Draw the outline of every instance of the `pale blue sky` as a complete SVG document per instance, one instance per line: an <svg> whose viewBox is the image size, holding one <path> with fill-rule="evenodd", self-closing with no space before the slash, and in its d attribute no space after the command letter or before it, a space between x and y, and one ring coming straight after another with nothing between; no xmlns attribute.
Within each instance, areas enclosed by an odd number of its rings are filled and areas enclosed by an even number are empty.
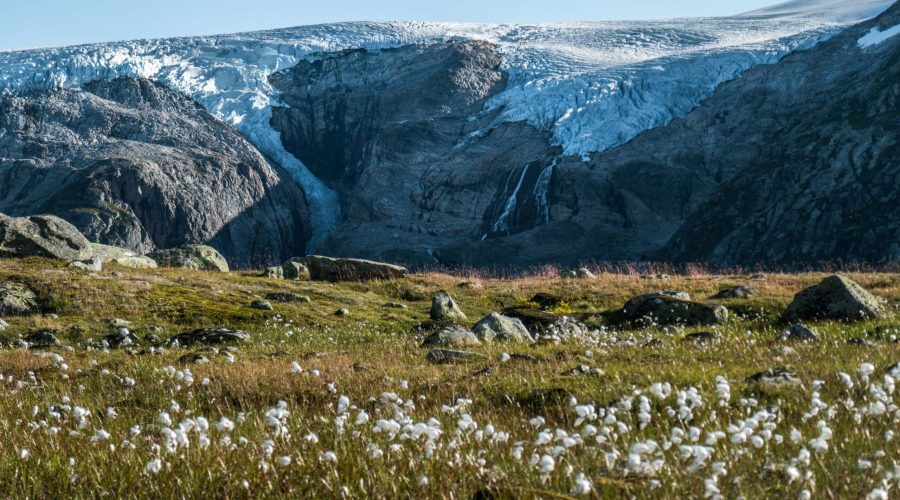
<svg viewBox="0 0 900 500"><path fill-rule="evenodd" d="M225 33L341 21L366 20L408 20L533 23L576 20L652 19L678 17L730 15L777 3L777 0L417 0L77 0L0 0L0 49L25 48L132 39Z"/></svg>

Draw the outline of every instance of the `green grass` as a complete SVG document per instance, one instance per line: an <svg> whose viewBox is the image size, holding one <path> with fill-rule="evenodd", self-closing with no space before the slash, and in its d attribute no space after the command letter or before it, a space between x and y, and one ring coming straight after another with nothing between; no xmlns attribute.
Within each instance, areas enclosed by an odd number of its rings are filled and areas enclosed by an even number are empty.
<svg viewBox="0 0 900 500"><path fill-rule="evenodd" d="M0 279L22 280L38 291L48 314L6 319L11 327L0 334L9 346L0 351L0 491L11 497L360 497L470 498L476 495L553 498L569 496L579 472L590 480L594 497L679 498L703 496L714 461L728 469L716 482L724 498L796 498L806 489L816 497L863 497L877 487L896 492L894 470L900 459L899 441L885 441L885 431L900 432L896 407L883 416L858 413L874 401L873 387L883 384L884 369L900 360L900 345L881 340L868 347L848 345L848 338L872 337L877 328L897 326L894 318L856 324L812 323L824 340L814 344L792 346L794 354L777 353L778 317L795 292L822 279L825 274L775 275L752 283L762 292L756 298L724 301L732 312L730 323L714 328L724 340L704 347L680 342L684 335L710 328L639 329L617 323L614 311L633 295L662 288L685 290L701 301L726 286L749 283L749 276L674 276L669 280L644 280L632 275L602 274L595 280L563 281L547 275L505 280L481 279L482 289L459 288L460 278L432 273L390 282L333 284L262 279L250 273L219 274L178 270L138 271L110 268L95 276L72 271L50 261L0 261ZM563 302L556 312L574 315L605 331L598 345L489 345L473 349L487 357L468 364L436 366L427 362L414 326L427 319L432 294L449 290L473 323L489 312L527 306L535 292L555 293ZM191 328L221 326L245 329L253 338L231 358L209 352L207 364L179 365L181 356L204 348L152 351L144 344L106 352L90 346L108 333L108 318L129 319L138 338L157 326L165 338ZM530 457L550 454L558 443L535 445L539 430L584 432L568 399L614 409L628 430L600 445L589 435L557 457L554 470L543 476ZM692 425L702 429L702 445L709 431L724 430L728 436L713 446L714 454L701 468L691 471L677 444L648 458L665 460L658 472L641 471L626 466L631 445L651 439L663 446L676 426L688 430ZM430 450L424 439L393 439L373 431L377 420L400 417L378 400L390 392L412 404L400 410L414 424L436 419L442 431ZM766 407L778 408L774 431L761 448L732 443L727 429ZM43 327L58 330L66 348L53 348L65 361L16 347L18 338ZM704 400L689 422L677 414L676 393L661 401L647 390L656 382L670 383L675 393L694 387ZM801 477L789 482L784 471L817 434L820 419L834 432L827 453L812 453L809 465L797 465ZM188 431L188 443L166 452L164 428L201 416L211 423L204 448L198 430ZM897 306L900 301L900 275L854 273L851 277ZM744 382L746 377L763 369L788 366L802 382L800 386L774 387ZM251 310L249 303L274 291L311 296L312 303L275 304L273 313ZM283 400L288 405L283 434L268 425L266 412ZM343 394L352 404L343 435L335 430L336 405ZM818 394L828 407L807 418L816 379L825 382ZM717 375L730 381L731 399L720 407L716 390ZM604 370L601 376L567 376L565 372L583 363ZM645 428L639 427L639 395L649 398L651 421ZM456 435L462 412L471 416L478 428ZM194 377L191 386L165 372L169 365ZM862 362L877 367L868 384L857 375ZM221 433L214 425L223 416L235 421L234 431ZM92 412L81 428L72 414L76 405ZM496 443L482 434L490 426L510 436ZM461 398L472 400L469 406L452 414L443 410ZM502 353L528 353L537 359L500 361ZM855 386L849 390L839 381L838 372L851 373ZM148 461L161 459L160 472L146 472ZM157 419L162 411L170 412L174 424L164 425ZM662 347L642 347L650 337L664 340ZM92 441L100 428L111 434L108 441ZM370 414L368 423L355 425L360 409ZM792 428L803 433L800 444L789 440ZM264 441L274 442L272 456L264 456ZM383 457L371 459L370 445L383 450ZM336 463L320 458L328 450L338 455ZM538 429L528 423L537 415L546 420ZM405 303L409 309L385 308L387 302ZM291 374L291 362L301 364L304 374ZM620 454L610 465L604 457L615 450ZM870 469L859 469L860 458L873 462ZM349 308L350 316L335 317L338 308ZM137 424L142 431L133 438L128 431ZM290 465L278 465L281 456L291 457ZM589 423L602 430L603 419Z"/></svg>

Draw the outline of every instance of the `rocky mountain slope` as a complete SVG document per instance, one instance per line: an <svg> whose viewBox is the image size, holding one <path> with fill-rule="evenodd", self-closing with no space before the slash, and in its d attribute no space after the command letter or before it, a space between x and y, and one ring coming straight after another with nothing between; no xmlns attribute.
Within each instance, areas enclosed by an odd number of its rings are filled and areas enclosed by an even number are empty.
<svg viewBox="0 0 900 500"><path fill-rule="evenodd" d="M125 247L142 253L192 242L211 242L237 263L246 265L302 253L309 232L304 194L283 170L271 164L234 129L216 120L195 103L155 82L121 78L111 81L85 84L81 90L38 91L22 96L0 96L0 211L9 215L54 214L73 222L90 240Z"/></svg>
<svg viewBox="0 0 900 500"><path fill-rule="evenodd" d="M880 262L897 257L898 233L886 214L896 207L896 39L888 36L900 9L896 4L878 18L843 31L848 25L887 9L891 1L807 0L731 18L638 23L590 23L534 27L395 23L328 25L248 34L0 53L0 211L16 215L50 211L76 224L89 238L142 251L194 241L213 244L238 265L267 262L307 252L398 261L409 264L496 265L569 264L585 260L647 260L793 264L839 259ZM885 30L875 45L858 43L875 27Z"/></svg>

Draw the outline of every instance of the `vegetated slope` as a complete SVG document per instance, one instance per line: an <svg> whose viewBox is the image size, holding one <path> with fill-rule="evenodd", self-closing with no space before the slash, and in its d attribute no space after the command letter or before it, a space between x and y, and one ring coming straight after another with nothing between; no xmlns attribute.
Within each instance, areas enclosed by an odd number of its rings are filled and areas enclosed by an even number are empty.
<svg viewBox="0 0 900 500"><path fill-rule="evenodd" d="M126 247L141 252L195 242L211 242L237 265L257 264L302 253L309 232L304 194L283 170L272 165L234 129L212 117L198 105L179 94L151 81L122 78L111 81L85 84L82 91L70 90L37 91L24 96L0 97L0 212L15 215L46 213L58 215L77 225L90 240Z"/></svg>

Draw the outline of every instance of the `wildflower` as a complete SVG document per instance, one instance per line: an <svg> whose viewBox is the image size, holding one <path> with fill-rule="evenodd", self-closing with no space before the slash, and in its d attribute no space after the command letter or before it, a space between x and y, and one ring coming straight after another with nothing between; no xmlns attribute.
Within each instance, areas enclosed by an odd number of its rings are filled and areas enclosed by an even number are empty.
<svg viewBox="0 0 900 500"><path fill-rule="evenodd" d="M511 358L510 354L503 352L500 357L500 361L504 363L509 361Z"/></svg>
<svg viewBox="0 0 900 500"><path fill-rule="evenodd" d="M585 496L590 494L592 490L592 484L583 473L578 473L576 477L573 485L570 492L573 496Z"/></svg>
<svg viewBox="0 0 900 500"><path fill-rule="evenodd" d="M286 466L290 465L291 461L291 457L287 456L282 456L277 459L279 466Z"/></svg>
<svg viewBox="0 0 900 500"><path fill-rule="evenodd" d="M105 441L109 439L111 436L108 432L103 429L101 429L96 432L94 436L91 440L93 442Z"/></svg>
<svg viewBox="0 0 900 500"><path fill-rule="evenodd" d="M303 372L303 370L301 366L296 362L292 362L291 365L291 372L294 374L299 374Z"/></svg>
<svg viewBox="0 0 900 500"><path fill-rule="evenodd" d="M419 478L418 482L418 486L421 487L427 486L429 483L429 477L424 475Z"/></svg>
<svg viewBox="0 0 900 500"><path fill-rule="evenodd" d="M234 422L227 418L223 416L216 425L217 429L222 432L229 432L233 430L234 426Z"/></svg>
<svg viewBox="0 0 900 500"><path fill-rule="evenodd" d="M145 469L146 472L155 474L159 472L162 468L162 462L159 458L152 460L146 464Z"/></svg>

